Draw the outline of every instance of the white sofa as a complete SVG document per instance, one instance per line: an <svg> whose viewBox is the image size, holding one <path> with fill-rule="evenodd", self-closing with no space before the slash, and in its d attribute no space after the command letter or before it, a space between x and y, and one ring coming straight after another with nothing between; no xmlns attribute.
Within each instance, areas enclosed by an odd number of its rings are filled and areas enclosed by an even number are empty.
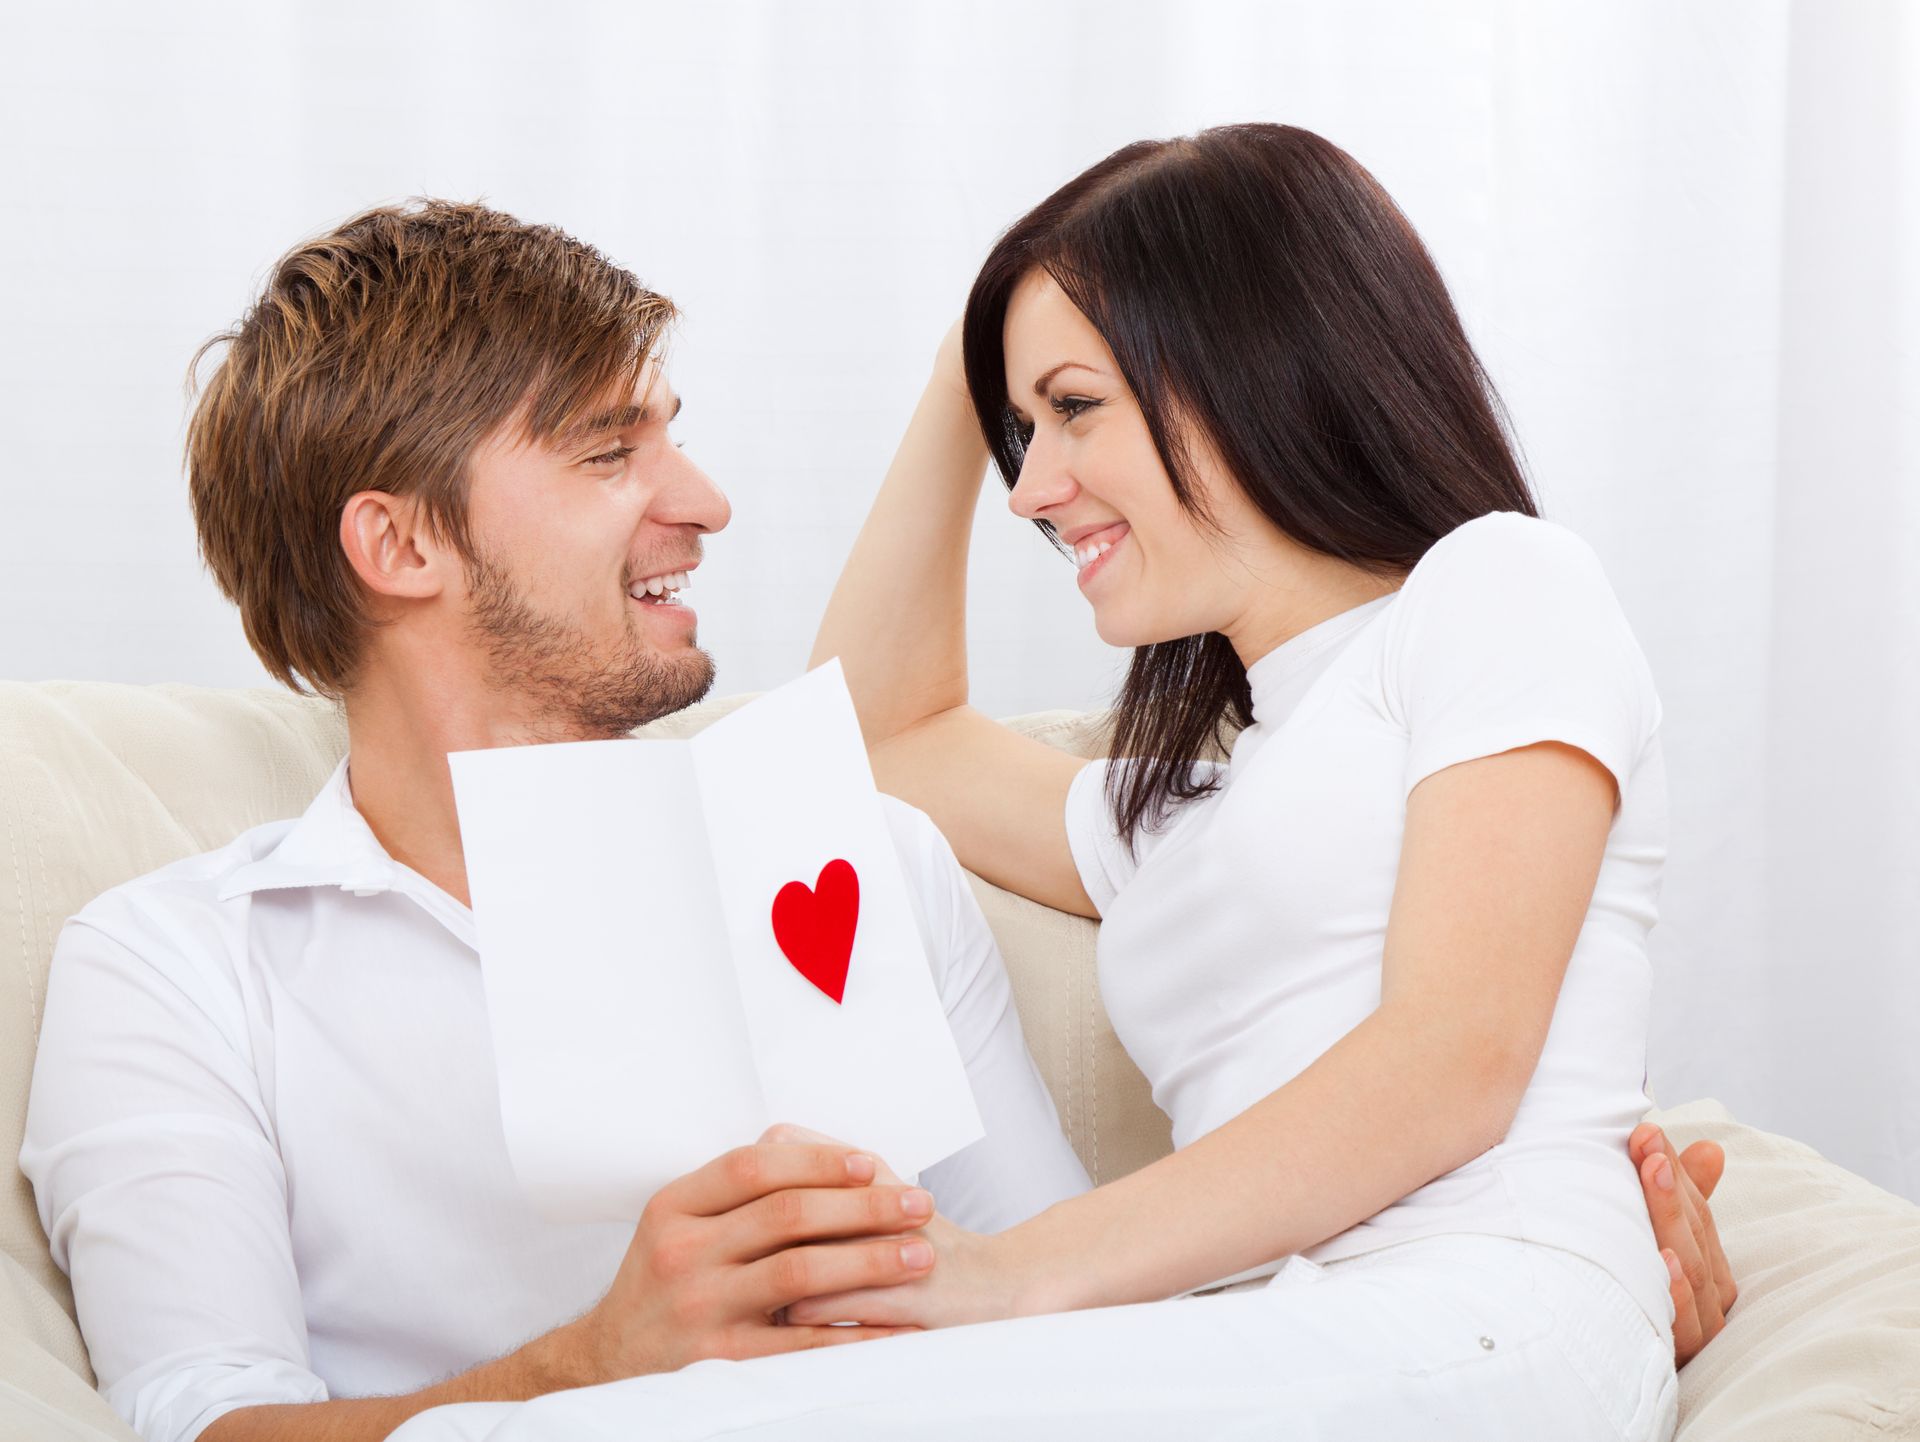
<svg viewBox="0 0 1920 1442"><path fill-rule="evenodd" d="M97 1396L66 1279L52 1264L17 1157L47 966L61 922L98 892L265 821L299 814L340 756L345 730L333 708L276 691L0 682L0 1155L8 1159L0 1189L0 1442L130 1442L132 1435ZM1826 1439L1920 1437L1920 1210L1825 1161L1806 1147L1737 1123L1717 1103L1701 1101L1655 1115L1681 1143L1708 1136L1726 1146L1730 1169L1714 1208L1742 1293L1726 1332L1684 1371L1681 1436L1687 1442L1822 1442ZM1092 969L1095 926L975 882L1011 969L1026 1032L1073 1143L1096 1180L1113 1180L1168 1148L1167 1124L1105 1022ZM1096 756L1104 736L1097 718L1055 712L1016 723L1063 749ZM738 697L696 707L642 734L689 734L736 702Z"/></svg>

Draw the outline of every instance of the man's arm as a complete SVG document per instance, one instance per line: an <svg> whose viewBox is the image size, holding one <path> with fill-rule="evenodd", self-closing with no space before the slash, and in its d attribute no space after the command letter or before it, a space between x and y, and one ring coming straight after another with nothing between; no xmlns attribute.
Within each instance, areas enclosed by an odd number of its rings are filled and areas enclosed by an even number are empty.
<svg viewBox="0 0 1920 1442"><path fill-rule="evenodd" d="M887 1236L919 1227L932 1212L932 1198L920 1188L875 1184L875 1158L838 1145L759 1144L734 1150L662 1189L649 1203L607 1295L587 1313L505 1356L422 1390L398 1396L238 1408L218 1418L199 1435L206 1442L373 1442L421 1411L443 1403L523 1400L556 1390L677 1368L708 1357L743 1358L872 1339L901 1329L878 1327L806 1327L775 1324L774 1315L790 1302L851 1287L891 1285L923 1276L932 1265L932 1251L922 1241Z"/></svg>
<svg viewBox="0 0 1920 1442"><path fill-rule="evenodd" d="M1676 1365L1686 1365L1721 1331L1738 1292L1708 1201L1723 1175L1725 1156L1718 1144L1701 1140L1679 1153L1660 1128L1644 1121L1629 1138L1629 1154L1638 1169L1655 1236L1669 1267L1670 1293L1676 1312L1674 1331Z"/></svg>

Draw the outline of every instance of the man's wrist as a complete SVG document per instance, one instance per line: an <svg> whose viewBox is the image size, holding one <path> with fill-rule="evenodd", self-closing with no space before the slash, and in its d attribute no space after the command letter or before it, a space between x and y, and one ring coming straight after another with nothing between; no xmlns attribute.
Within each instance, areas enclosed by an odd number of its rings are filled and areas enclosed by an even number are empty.
<svg viewBox="0 0 1920 1442"><path fill-rule="evenodd" d="M541 1393L592 1385L610 1379L603 1364L598 1321L595 1311L590 1312L545 1334L528 1345L529 1361L536 1373Z"/></svg>

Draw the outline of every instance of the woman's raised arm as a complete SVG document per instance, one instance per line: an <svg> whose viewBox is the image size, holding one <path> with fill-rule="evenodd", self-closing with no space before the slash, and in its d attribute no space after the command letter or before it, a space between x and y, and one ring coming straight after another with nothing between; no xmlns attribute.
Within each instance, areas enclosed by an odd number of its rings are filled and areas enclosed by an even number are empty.
<svg viewBox="0 0 1920 1442"><path fill-rule="evenodd" d="M880 788L926 811L946 835L964 865L998 885L1058 909L1090 916L1096 913L1074 866L1063 817L1068 787L1086 762L1006 728L968 706L965 600L969 537L988 455L967 394L956 326L941 346L936 366L830 599L809 664L840 657Z"/></svg>

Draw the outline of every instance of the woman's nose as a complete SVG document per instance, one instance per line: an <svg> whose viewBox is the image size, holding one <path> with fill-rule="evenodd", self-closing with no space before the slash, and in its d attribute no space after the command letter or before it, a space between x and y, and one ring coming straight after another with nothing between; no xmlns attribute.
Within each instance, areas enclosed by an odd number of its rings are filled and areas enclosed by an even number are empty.
<svg viewBox="0 0 1920 1442"><path fill-rule="evenodd" d="M1078 486L1067 467L1043 444L1032 444L1027 448L1016 482L1009 494L1009 507L1014 514L1028 520L1040 519L1045 512L1070 500L1077 494Z"/></svg>

